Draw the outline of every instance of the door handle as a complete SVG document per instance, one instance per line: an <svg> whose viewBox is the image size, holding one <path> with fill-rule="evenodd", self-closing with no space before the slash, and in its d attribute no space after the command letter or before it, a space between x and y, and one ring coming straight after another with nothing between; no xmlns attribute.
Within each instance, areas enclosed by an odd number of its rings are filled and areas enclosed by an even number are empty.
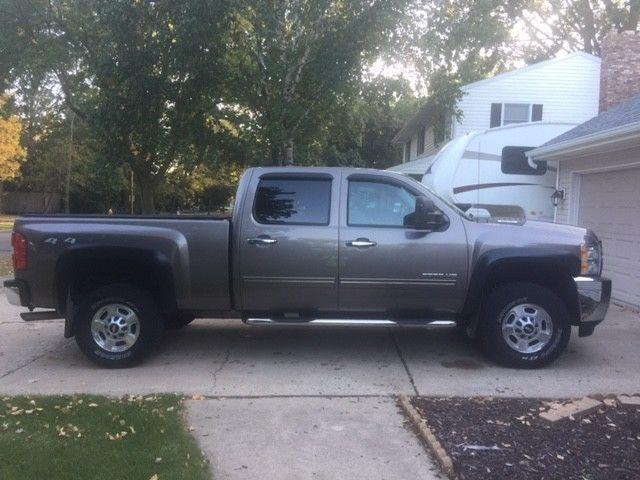
<svg viewBox="0 0 640 480"><path fill-rule="evenodd" d="M363 238L358 238L358 239L351 241L347 241L346 244L348 246L360 248L367 248L376 246L378 244L374 241L370 241L369 239Z"/></svg>
<svg viewBox="0 0 640 480"><path fill-rule="evenodd" d="M260 237L255 237L253 238L248 238L247 241L249 244L256 245L272 245L277 243L276 239Z"/></svg>

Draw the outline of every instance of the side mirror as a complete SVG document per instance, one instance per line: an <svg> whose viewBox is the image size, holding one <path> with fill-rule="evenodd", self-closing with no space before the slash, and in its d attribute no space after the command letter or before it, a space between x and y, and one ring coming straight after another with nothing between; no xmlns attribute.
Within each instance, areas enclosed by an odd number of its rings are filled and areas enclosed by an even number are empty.
<svg viewBox="0 0 640 480"><path fill-rule="evenodd" d="M432 200L425 196L418 196L415 200L415 211L405 217L405 226L410 226L417 230L426 231L435 231L440 229L448 223L446 216L439 210L435 206Z"/></svg>

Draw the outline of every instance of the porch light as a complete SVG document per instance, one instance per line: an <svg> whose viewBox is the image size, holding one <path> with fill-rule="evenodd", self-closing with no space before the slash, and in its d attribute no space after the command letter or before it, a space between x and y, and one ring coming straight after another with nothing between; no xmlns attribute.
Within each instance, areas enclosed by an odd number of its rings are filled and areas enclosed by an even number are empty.
<svg viewBox="0 0 640 480"><path fill-rule="evenodd" d="M557 207L559 204L561 199L562 201L565 197L565 191L566 190L563 189L559 190L555 190L551 196L551 200L554 207Z"/></svg>

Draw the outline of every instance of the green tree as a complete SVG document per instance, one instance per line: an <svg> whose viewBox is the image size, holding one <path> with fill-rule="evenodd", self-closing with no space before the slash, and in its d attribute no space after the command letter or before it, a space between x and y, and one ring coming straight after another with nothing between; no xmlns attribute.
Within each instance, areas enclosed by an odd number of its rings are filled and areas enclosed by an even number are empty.
<svg viewBox="0 0 640 480"><path fill-rule="evenodd" d="M38 70L54 77L68 107L92 129L104 156L116 164L127 164L135 173L141 192L143 213L154 212L154 193L169 169L196 156L200 158L215 157L217 136L215 127L220 118L218 106L222 100L221 80L224 76L224 33L228 22L226 1L213 0L191 0L184 2L132 2L125 0L4 0L0 14L9 28L7 38L2 43L13 67L5 78L18 75L37 64Z"/></svg>
<svg viewBox="0 0 640 480"><path fill-rule="evenodd" d="M231 38L233 47L230 54L232 95L231 102L244 108L255 145L267 153L270 163L276 165L293 164L295 150L302 151L315 142L328 115L340 106L340 99L355 91L361 79L364 66L388 44L397 24L402 21L407 1L398 0L240 0L236 4ZM305 162L298 154L298 161Z"/></svg>
<svg viewBox="0 0 640 480"><path fill-rule="evenodd" d="M314 164L340 165L384 169L400 163L402 152L400 148L392 143L392 139L407 119L415 113L420 105L420 100L414 93L406 79L401 78L378 76L363 81L357 94L339 100L339 107L333 110L321 132L320 142L309 147L305 153Z"/></svg>
<svg viewBox="0 0 640 480"><path fill-rule="evenodd" d="M425 85L429 95L428 105L434 117L441 117L446 114L461 114L456 109L456 105L461 95L460 86L481 79L504 70L514 60L513 53L512 29L516 24L526 0L418 0L415 7L415 17L420 20L411 25L407 38L408 44L404 50L410 52L407 56L426 80Z"/></svg>
<svg viewBox="0 0 640 480"><path fill-rule="evenodd" d="M549 58L561 51L582 51L599 56L601 40L612 29L637 31L640 17L640 0L529 0L520 18L527 34L519 54L526 59L533 60Z"/></svg>

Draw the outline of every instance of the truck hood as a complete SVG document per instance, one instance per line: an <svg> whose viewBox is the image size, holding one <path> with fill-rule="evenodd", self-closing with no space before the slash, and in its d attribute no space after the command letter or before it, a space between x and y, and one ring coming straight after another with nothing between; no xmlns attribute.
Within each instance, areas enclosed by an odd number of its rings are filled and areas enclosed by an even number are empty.
<svg viewBox="0 0 640 480"><path fill-rule="evenodd" d="M551 235L557 234L560 235L567 235L579 237L582 240L588 231L586 228L570 225L547 222L532 220L527 220L521 224L522 227L531 229L537 232L547 232Z"/></svg>
<svg viewBox="0 0 640 480"><path fill-rule="evenodd" d="M570 248L577 248L585 242L585 237L594 234L585 228L541 221L526 220L518 223L486 222L481 223L470 221L465 223L466 228L470 243L476 246L489 246L493 248L508 247L518 247L531 248L545 246L553 248L557 246L561 249Z"/></svg>

